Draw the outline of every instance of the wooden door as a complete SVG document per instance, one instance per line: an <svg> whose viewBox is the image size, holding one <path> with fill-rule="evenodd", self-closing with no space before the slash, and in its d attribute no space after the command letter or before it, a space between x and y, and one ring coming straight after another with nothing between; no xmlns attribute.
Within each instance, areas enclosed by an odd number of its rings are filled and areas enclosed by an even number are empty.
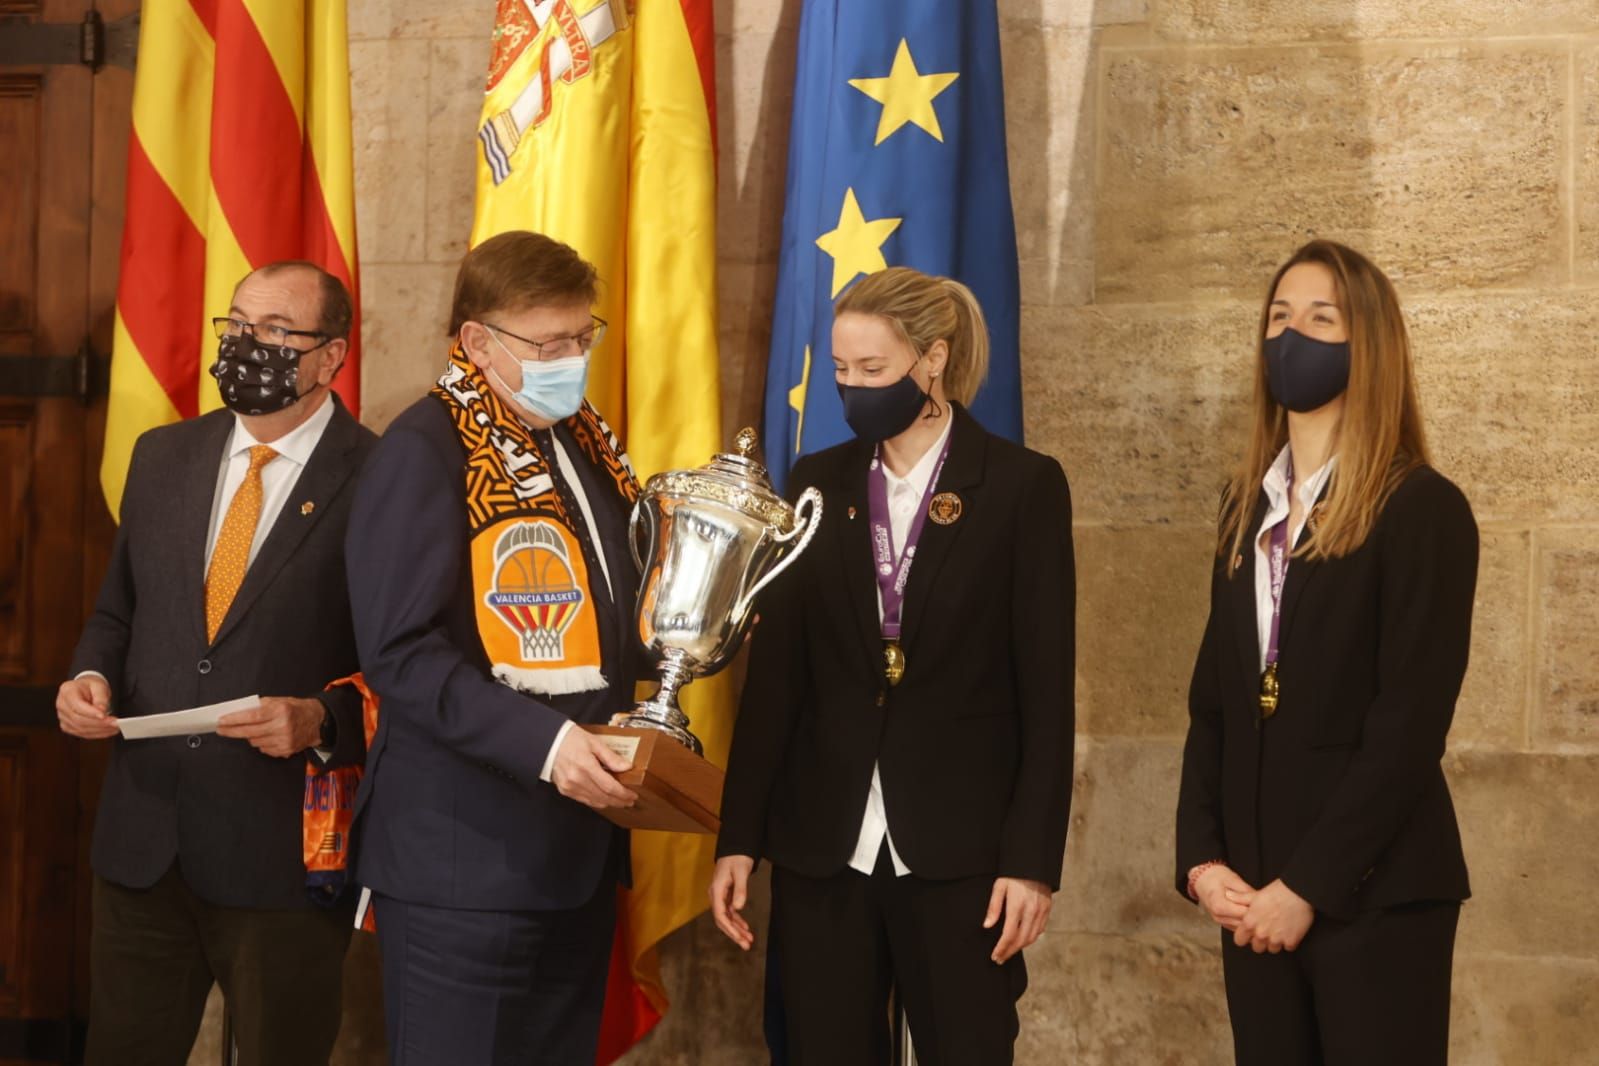
<svg viewBox="0 0 1599 1066"><path fill-rule="evenodd" d="M0 1064L78 1062L87 1011L88 841L106 748L64 737L55 726L54 697L103 573L113 528L97 483L104 424L104 357L109 353L120 237L138 0L0 0Z"/></svg>

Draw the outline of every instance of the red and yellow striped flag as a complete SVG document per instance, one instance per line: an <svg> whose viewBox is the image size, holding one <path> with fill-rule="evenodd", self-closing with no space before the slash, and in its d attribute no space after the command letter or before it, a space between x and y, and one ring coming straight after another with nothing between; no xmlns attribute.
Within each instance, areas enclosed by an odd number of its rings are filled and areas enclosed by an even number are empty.
<svg viewBox="0 0 1599 1066"><path fill-rule="evenodd" d="M721 433L716 304L714 49L712 0L499 0L486 95L478 134L480 144L473 243L509 229L531 229L565 241L596 265L601 280L600 315L612 323L590 374L589 397L623 437L639 474L702 464L726 445ZM633 839L633 889L624 893L600 1050L600 1063L613 1062L655 1025L668 1006L654 949L661 939L705 910L715 842L708 836L637 832ZM683 704L711 760L724 766L732 727L732 690L726 674L689 685Z"/></svg>
<svg viewBox="0 0 1599 1066"><path fill-rule="evenodd" d="M144 430L218 407L221 401L208 371L216 341L208 319L226 313L233 288L253 267L281 259L310 259L357 291L351 120L345 0L144 0L127 174L126 215L114 330L110 399L101 480L110 509L117 514L133 443ZM356 334L352 334L350 353L335 386L352 413L358 413L360 375Z"/></svg>

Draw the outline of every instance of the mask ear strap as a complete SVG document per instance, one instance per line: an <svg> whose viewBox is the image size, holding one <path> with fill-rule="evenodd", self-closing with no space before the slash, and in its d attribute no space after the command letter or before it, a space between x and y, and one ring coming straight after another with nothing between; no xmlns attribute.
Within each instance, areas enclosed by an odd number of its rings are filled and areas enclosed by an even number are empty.
<svg viewBox="0 0 1599 1066"><path fill-rule="evenodd" d="M930 372L930 386L927 392L928 401L932 404L932 410L923 416L924 419L929 420L937 419L942 417L944 412L943 408L934 397L932 391L931 384L939 376L937 372Z"/></svg>
<svg viewBox="0 0 1599 1066"><path fill-rule="evenodd" d="M516 357L503 342L498 335L497 331L486 324L475 320L469 320L490 337L491 341L496 344L509 356L515 361ZM473 358L472 352L463 337L461 341L462 348L469 360Z"/></svg>
<svg viewBox="0 0 1599 1066"><path fill-rule="evenodd" d="M495 344L499 346L503 352L514 360L521 362L517 358L503 342L497 331L485 324L480 323L481 328L488 334Z"/></svg>
<svg viewBox="0 0 1599 1066"><path fill-rule="evenodd" d="M483 368L485 375L492 375L494 381L507 391L515 395L517 390L513 390L504 380L502 376L489 364Z"/></svg>

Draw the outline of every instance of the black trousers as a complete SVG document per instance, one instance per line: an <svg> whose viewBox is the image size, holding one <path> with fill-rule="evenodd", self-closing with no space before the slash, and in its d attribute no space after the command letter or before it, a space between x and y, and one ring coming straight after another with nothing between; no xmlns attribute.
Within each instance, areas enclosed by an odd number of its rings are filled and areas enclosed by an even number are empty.
<svg viewBox="0 0 1599 1066"><path fill-rule="evenodd" d="M919 1066L1002 1066L1011 1062L1019 1025L1016 1004L1026 986L1026 968L1019 953L1001 966L989 958L1002 930L982 928L994 880L991 876L942 882L895 875L885 846L871 877L850 869L817 880L774 866L770 948L777 956L789 1062L794 1066L882 1066L890 1060L889 992L894 986L905 1006Z"/></svg>
<svg viewBox="0 0 1599 1066"><path fill-rule="evenodd" d="M216 906L195 896L176 865L150 889L132 889L97 878L92 889L91 1000L86 1066L183 1066L189 1059L213 980L222 988L239 1052L239 1066L314 1066L328 1062L340 1027L343 961L352 931L350 909L254 910Z"/></svg>
<svg viewBox="0 0 1599 1066"><path fill-rule="evenodd" d="M1223 932L1223 967L1238 1066L1442 1066L1447 1063L1452 956L1460 905L1455 902L1425 902L1374 910L1345 923L1320 914L1296 952L1257 955L1249 948L1235 947L1231 933Z"/></svg>
<svg viewBox="0 0 1599 1066"><path fill-rule="evenodd" d="M373 901L382 962L386 1030L392 1066L594 1066L616 916L616 880L606 876L591 901L572 910L507 912L432 907L377 895Z"/></svg>

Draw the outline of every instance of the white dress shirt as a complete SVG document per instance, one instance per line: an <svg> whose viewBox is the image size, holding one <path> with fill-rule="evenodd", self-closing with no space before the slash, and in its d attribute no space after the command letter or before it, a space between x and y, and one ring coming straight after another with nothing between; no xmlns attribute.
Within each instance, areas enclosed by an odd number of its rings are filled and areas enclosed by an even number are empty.
<svg viewBox="0 0 1599 1066"><path fill-rule="evenodd" d="M1261 671L1265 669L1273 610L1271 583L1271 566L1265 533L1291 513L1287 487L1287 474L1291 450L1285 446L1264 476L1262 484L1268 498L1268 510L1254 538L1255 568L1254 576ZM1290 529L1288 541L1290 554L1337 462L1335 455L1308 479L1296 475L1295 492L1302 506L1299 522Z"/></svg>
<svg viewBox="0 0 1599 1066"><path fill-rule="evenodd" d="M894 474L884 462L882 469L885 477L891 539L896 561L901 554L908 533L950 434L953 421L946 408L946 423L940 436L903 478ZM878 765L874 764L873 775L857 843L848 865L859 872L870 875L873 871L883 843L886 839L896 875L903 877L911 872L896 850L889 831ZM880 587L878 597L878 612L881 620L883 608Z"/></svg>
<svg viewBox="0 0 1599 1066"><path fill-rule="evenodd" d="M294 487L332 418L336 406L331 398L325 398L318 409L302 424L269 445L279 454L261 468L262 506L249 552L247 565L252 564L293 491ZM225 514L250 467L250 449L261 444L246 427L242 418L235 416L235 422L221 461L206 544L205 565L207 574Z"/></svg>

